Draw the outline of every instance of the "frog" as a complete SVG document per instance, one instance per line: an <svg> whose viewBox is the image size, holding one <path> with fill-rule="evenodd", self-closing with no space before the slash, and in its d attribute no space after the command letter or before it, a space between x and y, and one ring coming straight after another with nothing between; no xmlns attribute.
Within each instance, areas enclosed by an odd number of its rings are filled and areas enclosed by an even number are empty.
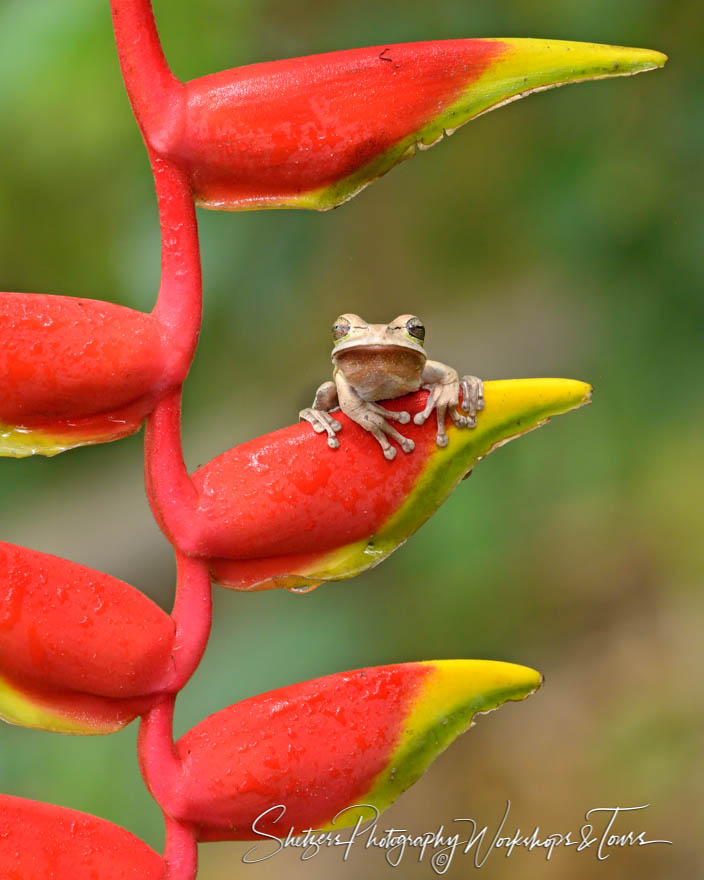
<svg viewBox="0 0 704 880"><path fill-rule="evenodd" d="M461 379L454 368L427 358L425 348L425 326L419 317L409 314L400 315L388 324L370 324L358 315L346 312L336 319L332 327L333 345L332 352L333 380L324 382L316 391L312 406L299 411L299 419L309 422L316 434L326 433L328 446L337 450L341 444L337 436L343 425L332 415L339 410L377 439L386 460L393 460L398 452L391 439L406 453L414 451L414 441L400 433L391 423L408 424L412 416L406 411L391 411L378 403L424 389L429 392L425 407L412 418L416 425L423 425L435 409L437 420L436 445L446 447L449 441L445 424L448 411L457 428L476 428L478 414L484 407L483 382L475 376L467 375Z"/></svg>

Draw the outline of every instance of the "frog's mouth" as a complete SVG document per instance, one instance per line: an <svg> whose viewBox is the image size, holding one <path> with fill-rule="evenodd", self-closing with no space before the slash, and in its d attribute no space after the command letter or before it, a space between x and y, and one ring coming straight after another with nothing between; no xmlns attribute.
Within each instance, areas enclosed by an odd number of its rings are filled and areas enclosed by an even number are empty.
<svg viewBox="0 0 704 880"><path fill-rule="evenodd" d="M348 348L342 349L342 352L363 351L369 352L371 354L388 353L396 351L406 351L410 350L403 346L392 344L362 344L356 345L352 344Z"/></svg>
<svg viewBox="0 0 704 880"><path fill-rule="evenodd" d="M339 350L333 355L333 360L339 363L352 361L394 364L407 363L414 366L424 363L426 358L425 353L422 349L418 350L405 346L390 344L360 344Z"/></svg>
<svg viewBox="0 0 704 880"><path fill-rule="evenodd" d="M370 344L362 343L356 344L352 342L337 349L334 355L335 360L341 358L340 357L353 352L358 356L362 354L366 353L370 356L405 354L412 356L416 362L419 358L425 359L425 352L423 348L412 343L408 345L398 345L390 343L386 344L381 343L375 344Z"/></svg>

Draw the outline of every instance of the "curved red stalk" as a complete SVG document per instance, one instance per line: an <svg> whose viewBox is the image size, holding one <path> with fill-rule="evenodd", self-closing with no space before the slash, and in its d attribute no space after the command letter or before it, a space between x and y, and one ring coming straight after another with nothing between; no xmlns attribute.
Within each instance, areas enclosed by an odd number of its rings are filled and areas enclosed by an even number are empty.
<svg viewBox="0 0 704 880"><path fill-rule="evenodd" d="M160 685L158 689L165 693L174 693L182 689L197 667L201 659L209 638L212 619L212 594L210 577L207 564L201 560L191 558L175 549L177 564L177 580L175 598L171 616L176 626L176 630L172 651L174 664L171 673Z"/></svg>
<svg viewBox="0 0 704 880"><path fill-rule="evenodd" d="M172 725L176 694L169 694L155 704L141 719L138 740L138 754L141 772L148 789L161 808L165 815L177 814L178 796L181 782L182 768L173 740Z"/></svg>
<svg viewBox="0 0 704 880"><path fill-rule="evenodd" d="M177 821L171 814L170 803L178 808L178 793L181 785L182 767L173 740L172 728L175 694L171 694L158 703L141 718L138 742L138 753L141 772L148 789L161 808L164 815L166 834L164 857L167 866L165 880L194 880L197 869L197 844L195 831L189 824Z"/></svg>
<svg viewBox="0 0 704 880"><path fill-rule="evenodd" d="M162 236L161 285L153 314L173 331L192 354L200 327L201 315L201 269L196 216L188 177L176 163L162 157L154 147L156 129L160 120L174 120L174 105L183 86L171 73L161 47L150 0L111 0L111 6L117 51L124 83L136 118L148 149L156 190Z"/></svg>
<svg viewBox="0 0 704 880"><path fill-rule="evenodd" d="M184 90L169 68L161 47L150 0L111 0L116 43L124 82L136 118L148 148L158 202L162 241L161 284L153 315L170 328L181 347L192 356L200 329L202 305L201 267L195 210L187 176L177 164L158 155L159 139L177 118L176 106ZM166 827L165 859L167 880L193 880L197 870L197 843L189 827L173 820L165 807L177 788L181 767L173 743L172 724L175 696L199 661L209 637L211 621L211 586L206 565L177 552L178 580L172 616L176 624L174 675L163 686L172 692L146 713L141 722L138 749L140 764L147 785L164 812ZM185 470L180 441L180 386L158 404L159 418L152 424L145 445L145 461L150 461L150 453L165 456L155 470L154 479L147 478L147 494L157 522L165 524L160 512L162 495L166 512L171 515L174 501L196 499L196 492Z"/></svg>
<svg viewBox="0 0 704 880"><path fill-rule="evenodd" d="M188 357L189 366L196 346L201 325L202 307L202 285L200 255L197 223L192 196L186 175L174 162L161 158L150 150L149 156L153 173L158 204L161 238L161 283L152 315L169 328L173 347Z"/></svg>
<svg viewBox="0 0 704 880"><path fill-rule="evenodd" d="M198 519L195 514L199 496L186 468L181 447L180 422L181 389L177 388L165 395L146 420L145 435L145 476L147 492L153 515L168 538L185 552L195 554L199 551L200 538L198 528Z"/></svg>
<svg viewBox="0 0 704 880"><path fill-rule="evenodd" d="M161 111L168 115L170 98L180 85L170 71L162 50L152 11L150 0L111 0L117 50L125 85L136 117L146 141L157 195L161 235L161 285L152 314L171 331L174 349L190 363L200 330L202 310L202 279L196 215L189 183L186 175L177 164L158 155L150 145L150 127ZM174 673L164 685L165 690L177 690L181 688L199 661L208 639L211 620L211 598L209 577L206 566L177 553L178 576L175 601L172 616L177 625ZM174 442L177 448L175 456L181 463L185 478L180 488L188 493L190 482L183 466L178 423L178 404L181 391L179 387L167 395L165 402L176 399L176 437L166 429L165 438ZM162 523L154 495L148 480L147 492L156 520ZM168 474L177 475L178 468L169 467L170 455L164 462ZM178 485L172 479L171 490Z"/></svg>
<svg viewBox="0 0 704 880"><path fill-rule="evenodd" d="M152 9L151 0L110 0L117 49L124 83L136 119L147 143L152 144L157 140L160 127L173 117L171 111L183 91L183 86L170 70L162 49Z"/></svg>
<svg viewBox="0 0 704 880"><path fill-rule="evenodd" d="M192 880L196 877L198 856L197 843L194 830L187 824L181 823L165 814L166 839L164 850L164 860L166 864L166 871L164 880Z"/></svg>

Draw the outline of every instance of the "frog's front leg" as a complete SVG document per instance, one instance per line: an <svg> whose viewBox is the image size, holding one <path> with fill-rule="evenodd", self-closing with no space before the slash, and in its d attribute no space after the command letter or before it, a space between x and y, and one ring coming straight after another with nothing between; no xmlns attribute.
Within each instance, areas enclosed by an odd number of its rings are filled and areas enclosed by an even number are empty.
<svg viewBox="0 0 704 880"><path fill-rule="evenodd" d="M363 400L341 371L337 370L334 374L340 408L352 420L373 435L382 448L384 457L389 460L395 458L397 451L389 441L388 437L394 439L406 454L412 452L415 447L413 440L400 434L387 420L392 419L404 424L410 422L410 415L405 412L394 412L387 410L375 403Z"/></svg>
<svg viewBox="0 0 704 880"><path fill-rule="evenodd" d="M422 387L430 391L424 410L414 416L414 422L418 425L423 425L435 408L437 419L436 444L444 448L448 443L448 437L445 428L445 422L448 409L455 424L459 427L476 427L476 413L484 407L482 381L472 376L465 376L460 383L457 372L452 368L439 362L427 361L421 377ZM462 410L468 414L463 416L458 410L460 388L462 392Z"/></svg>
<svg viewBox="0 0 704 880"><path fill-rule="evenodd" d="M328 446L334 449L339 447L339 441L336 436L336 432L340 431L342 426L330 413L340 408L335 382L329 381L324 383L317 389L312 407L304 409L299 412L299 420L305 420L309 422L316 433L328 432Z"/></svg>

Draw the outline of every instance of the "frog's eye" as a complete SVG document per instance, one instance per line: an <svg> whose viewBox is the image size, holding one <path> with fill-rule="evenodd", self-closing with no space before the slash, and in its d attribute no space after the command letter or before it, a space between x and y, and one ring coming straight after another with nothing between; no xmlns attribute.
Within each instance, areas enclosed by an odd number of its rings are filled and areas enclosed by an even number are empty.
<svg viewBox="0 0 704 880"><path fill-rule="evenodd" d="M425 327L418 317L411 317L406 323L406 328L409 334L422 343L425 337Z"/></svg>
<svg viewBox="0 0 704 880"><path fill-rule="evenodd" d="M348 320L344 317L340 317L335 322L332 329L333 337L334 341L338 341L344 337L349 333L351 326Z"/></svg>

